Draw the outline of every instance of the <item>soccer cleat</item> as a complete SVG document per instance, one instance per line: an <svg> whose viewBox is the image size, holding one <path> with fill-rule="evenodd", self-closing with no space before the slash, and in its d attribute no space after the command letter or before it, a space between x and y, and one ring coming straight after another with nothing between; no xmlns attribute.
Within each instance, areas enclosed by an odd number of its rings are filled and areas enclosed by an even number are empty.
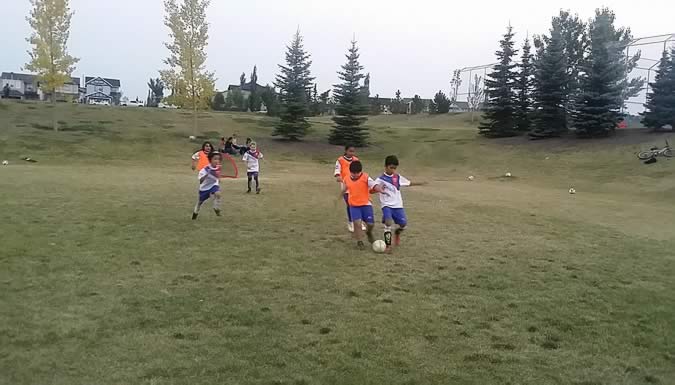
<svg viewBox="0 0 675 385"><path fill-rule="evenodd" d="M192 220L196 220L198 216L198 213L194 213L193 211L192 216Z"/></svg>
<svg viewBox="0 0 675 385"><path fill-rule="evenodd" d="M220 217L221 215L221 210L219 209L214 209L215 214Z"/></svg>
<svg viewBox="0 0 675 385"><path fill-rule="evenodd" d="M252 188L248 188L246 192L247 193L251 193L252 190L250 189Z"/></svg>
<svg viewBox="0 0 675 385"><path fill-rule="evenodd" d="M360 250L365 250L365 245L363 241L358 241L357 244L357 248Z"/></svg>
<svg viewBox="0 0 675 385"><path fill-rule="evenodd" d="M354 232L354 226L353 222L349 222L347 225L348 231L352 233Z"/></svg>

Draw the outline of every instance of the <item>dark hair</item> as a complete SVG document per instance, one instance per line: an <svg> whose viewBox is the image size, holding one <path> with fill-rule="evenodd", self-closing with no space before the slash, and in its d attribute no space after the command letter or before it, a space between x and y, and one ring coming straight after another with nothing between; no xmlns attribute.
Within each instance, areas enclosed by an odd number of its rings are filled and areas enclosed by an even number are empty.
<svg viewBox="0 0 675 385"><path fill-rule="evenodd" d="M208 160L210 161L216 156L220 157L222 161L222 154L216 151L213 151L208 154Z"/></svg>
<svg viewBox="0 0 675 385"><path fill-rule="evenodd" d="M215 149L212 143L208 141L204 142L201 148L201 149L203 152L207 144L208 145L209 145L213 151Z"/></svg>
<svg viewBox="0 0 675 385"><path fill-rule="evenodd" d="M349 143L345 145L345 151L346 151L350 148L355 148L355 145L351 144L349 144Z"/></svg>
<svg viewBox="0 0 675 385"><path fill-rule="evenodd" d="M248 143L252 142L252 138L248 137L246 140L246 143Z"/></svg>
<svg viewBox="0 0 675 385"><path fill-rule="evenodd" d="M349 169L351 173L358 173L362 172L363 169L362 164L360 161L354 161L350 163Z"/></svg>
<svg viewBox="0 0 675 385"><path fill-rule="evenodd" d="M399 165L399 161L397 157L394 155L390 155L385 158L385 167L390 166L390 165L397 166Z"/></svg>

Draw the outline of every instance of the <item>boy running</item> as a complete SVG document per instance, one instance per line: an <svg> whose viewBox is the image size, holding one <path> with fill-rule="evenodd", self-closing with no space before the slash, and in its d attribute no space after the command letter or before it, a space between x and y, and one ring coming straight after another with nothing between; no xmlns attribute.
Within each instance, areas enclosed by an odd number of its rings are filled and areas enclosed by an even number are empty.
<svg viewBox="0 0 675 385"><path fill-rule="evenodd" d="M381 188L379 195L380 202L382 207L384 228L384 239L387 246L387 252L391 252L392 248L392 228L395 223L398 227L394 233L393 245L397 247L400 243L400 236L407 226L407 220L405 211L403 207L403 202L400 188L413 185L411 181L397 173L397 169L399 165L399 160L395 155L386 156L384 173L376 179L375 184ZM426 183L415 183L414 185L423 185Z"/></svg>
<svg viewBox="0 0 675 385"><path fill-rule="evenodd" d="M250 142L248 151L245 152L242 159L247 165L247 170L248 186L247 193L251 193L251 183L253 178L255 180L256 188L256 194L260 194L261 190L259 186L259 160L263 158L263 154L259 151L258 151L256 142Z"/></svg>
<svg viewBox="0 0 675 385"><path fill-rule="evenodd" d="M220 198L221 198L219 185L220 171L221 170L220 166L222 159L222 154L215 152L210 152L208 155L209 164L200 170L198 176L200 185L198 202L195 206L192 216L192 220L196 220L199 214L200 209L203 203L213 196L214 200L213 208L217 216L221 216L220 205Z"/></svg>
<svg viewBox="0 0 675 385"><path fill-rule="evenodd" d="M363 230L362 226L365 222L367 238L370 243L374 243L374 237L372 233L374 226L374 215L372 205L369 197L371 190L375 192L383 192L382 188L375 183L367 174L362 172L362 165L360 161L355 160L350 163L349 167L350 175L343 180L343 194L347 193L350 217L354 225L354 237L357 242L357 246L360 250L365 248L363 240Z"/></svg>
<svg viewBox="0 0 675 385"><path fill-rule="evenodd" d="M334 177L338 183L341 183L342 190L344 191L344 180L350 176L350 164L355 161L359 161L355 154L357 149L352 145L346 145L344 153L341 157L337 159L335 166ZM347 214L348 222L347 227L350 232L354 232L354 227L348 201L348 193L345 193L343 197L347 208Z"/></svg>

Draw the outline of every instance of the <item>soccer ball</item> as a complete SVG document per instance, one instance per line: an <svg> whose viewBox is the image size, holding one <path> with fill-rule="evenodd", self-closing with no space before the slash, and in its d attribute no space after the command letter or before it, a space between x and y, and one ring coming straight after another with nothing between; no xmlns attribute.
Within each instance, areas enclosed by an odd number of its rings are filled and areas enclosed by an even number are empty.
<svg viewBox="0 0 675 385"><path fill-rule="evenodd" d="M512 174L509 172L508 171L505 175L505 177L512 177Z"/></svg>
<svg viewBox="0 0 675 385"><path fill-rule="evenodd" d="M6 166L10 163L6 160L3 160L2 163L2 165Z"/></svg>
<svg viewBox="0 0 675 385"><path fill-rule="evenodd" d="M467 178L469 179L467 180L472 181L476 178L472 175Z"/></svg>
<svg viewBox="0 0 675 385"><path fill-rule="evenodd" d="M196 136L191 135L190 134L189 139L193 141L196 140Z"/></svg>
<svg viewBox="0 0 675 385"><path fill-rule="evenodd" d="M386 243L382 240L376 240L372 245L373 251L377 253L384 253L386 250Z"/></svg>
<svg viewBox="0 0 675 385"><path fill-rule="evenodd" d="M576 194L576 190L574 188L570 188L569 191L570 194Z"/></svg>

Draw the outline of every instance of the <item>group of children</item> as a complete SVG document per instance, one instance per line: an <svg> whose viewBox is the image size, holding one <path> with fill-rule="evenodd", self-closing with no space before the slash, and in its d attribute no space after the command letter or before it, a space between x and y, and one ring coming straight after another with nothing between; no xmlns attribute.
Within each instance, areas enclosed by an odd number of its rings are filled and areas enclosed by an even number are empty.
<svg viewBox="0 0 675 385"><path fill-rule="evenodd" d="M221 216L220 205L221 196L220 193L220 182L223 158L225 156L230 157L214 150L213 145L209 142L204 142L201 150L193 154L192 159L192 170L198 170L199 188L198 200L192 214L192 220L196 220L199 214L202 205L210 198L214 198L213 208L217 216ZM258 150L256 142L251 141L247 141L247 150L243 152L242 161L246 164L248 184L247 193L251 193L252 189L252 182L255 181L255 188L256 194L260 194L261 190L259 179L259 162L263 158L263 154Z"/></svg>
<svg viewBox="0 0 675 385"><path fill-rule="evenodd" d="M363 165L356 156L356 150L354 146L346 145L344 154L336 161L334 176L341 185L341 196L347 204L348 230L353 233L359 248L364 250L364 231L369 243L373 243L375 239L373 234L374 224L374 213L370 197L370 193L377 193L381 204L384 228L384 239L386 246L386 252L392 252L392 247L400 245L400 237L407 225L407 219L402 200L401 187L414 185L411 181L397 173L399 162L397 157L393 155L387 156L384 163L384 173L374 180L363 170ZM415 183L416 186L424 183Z"/></svg>
<svg viewBox="0 0 675 385"><path fill-rule="evenodd" d="M391 252L393 246L399 246L400 237L407 225L407 219L402 200L401 187L413 186L411 181L397 173L399 162L397 157L393 155L387 156L384 163L384 173L374 180L363 170L363 165L356 156L355 146L346 145L344 154L336 161L334 176L341 186L341 197L347 205L348 229L354 236L360 249L365 248L364 233L370 243L375 241L373 233L375 218L372 204L370 200L370 194L377 193L381 204L384 229L384 239L387 252ZM221 200L220 189L221 167L224 155L214 150L211 142L205 142L200 150L192 156L192 170L198 170L199 188L199 196L192 215L193 220L197 219L202 205L210 198L214 198L213 208L217 216L221 216L220 205ZM259 161L264 157L252 140L248 145L247 151L243 153L242 161L246 163L248 183L247 194L252 192L252 181L255 181L255 190L258 195L261 191L259 180Z"/></svg>

